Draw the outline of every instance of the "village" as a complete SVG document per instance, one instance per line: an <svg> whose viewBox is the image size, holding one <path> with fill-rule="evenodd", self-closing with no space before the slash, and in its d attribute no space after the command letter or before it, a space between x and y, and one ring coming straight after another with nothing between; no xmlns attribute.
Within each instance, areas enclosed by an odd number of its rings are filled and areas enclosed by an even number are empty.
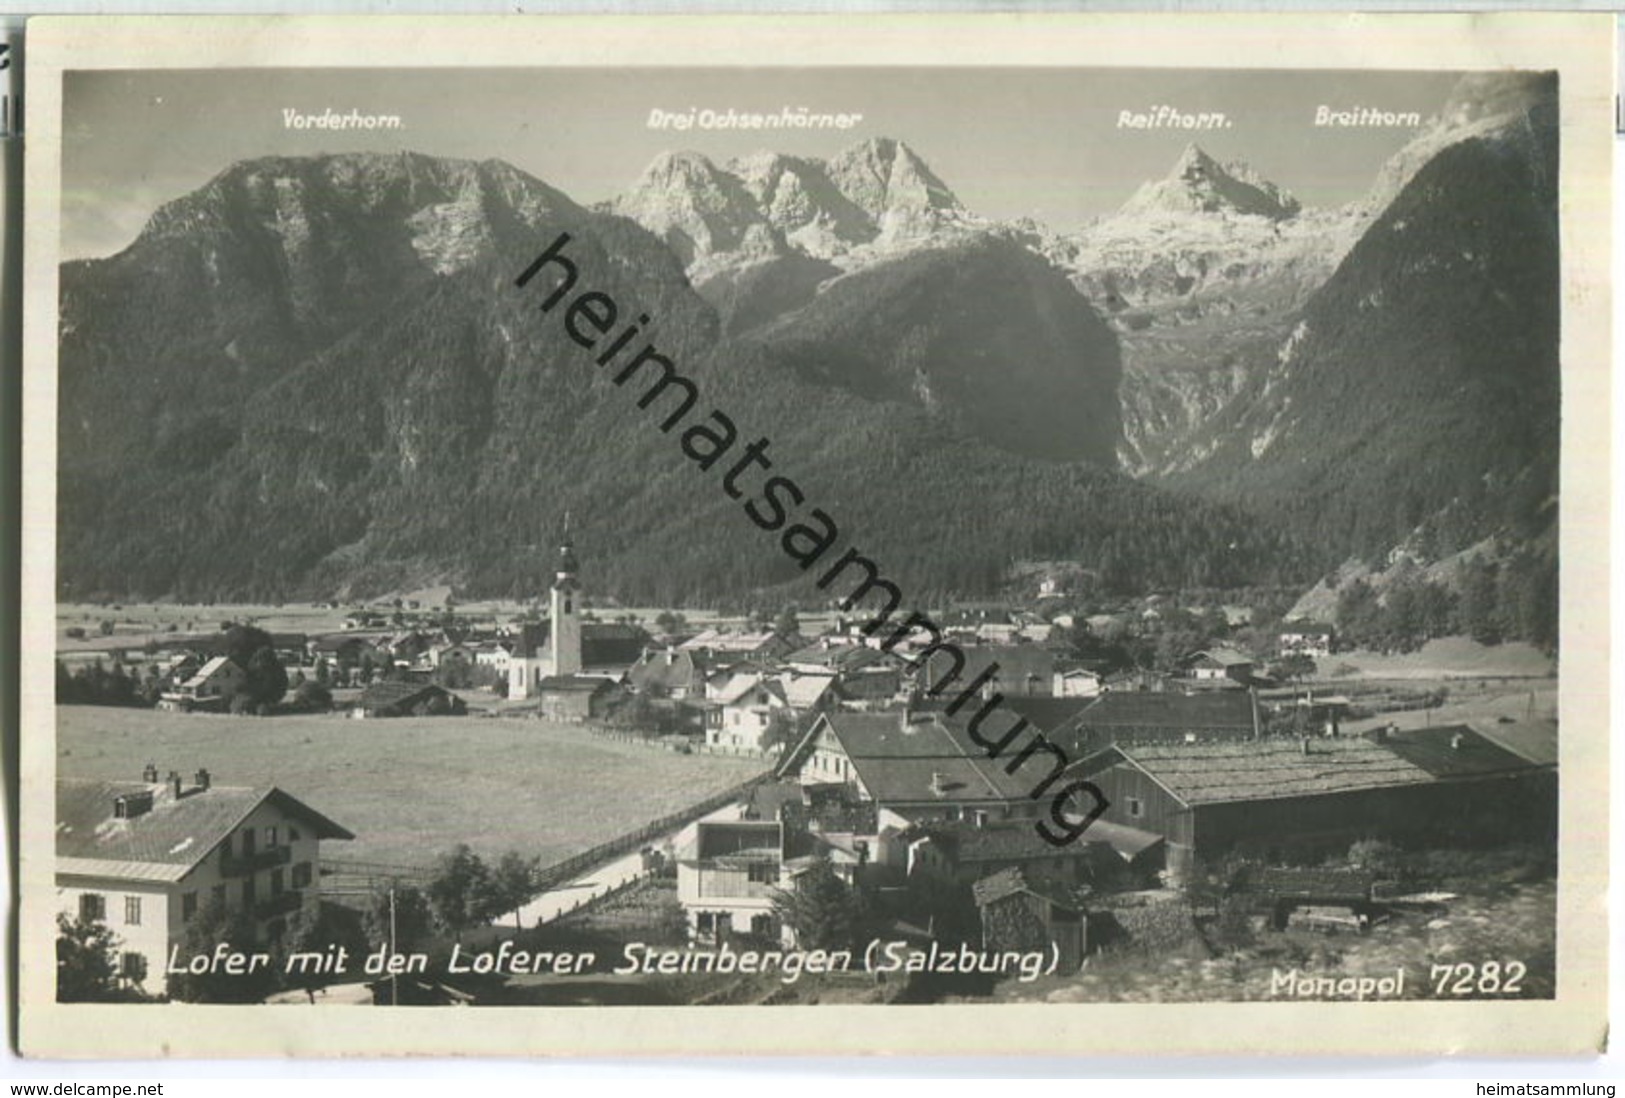
<svg viewBox="0 0 1625 1098"><path fill-rule="evenodd" d="M1413 994L1426 995L1429 941L1449 934L1452 903L1475 912L1497 897L1535 906L1523 977L1486 995L1550 995L1557 778L1552 679L1484 675L1438 684L1336 675L1340 640L1331 625L1294 619L1261 634L1151 600L1133 609L1132 629L1157 637L1160 618L1208 621L1210 633L1163 634L1163 666L1122 666L1078 637L1126 632L1122 620L1076 621L1052 578L1021 605L967 604L942 615L943 635L881 645L858 610L689 621L673 610L648 620L591 603L568 535L555 555L545 611L490 618L399 600L344 609L339 629L304 635L224 620L216 633L169 628L122 647L117 628L66 626L59 669L58 892L63 933L107 969L84 997L205 998L231 993L188 971L188 950L208 955L199 927L231 926L235 945L299 955L332 948L426 959L406 965L240 983L248 1001L434 1003L916 1001L1028 994L1116 998L1128 984L1178 998L1155 974L1174 958L1225 959L1234 980L1206 997L1278 997L1280 955L1308 964L1324 941L1411 943ZM1053 957L1044 982L980 973L842 969L787 983L766 972L714 975L715 958L744 950L861 950L872 943L887 957L907 948ZM417 745L463 739L470 818L502 801L548 830L545 850L518 830L496 873L497 848L455 818L424 834L405 776L432 763ZM962 688L1002 704L1065 768L1049 775L1025 753L1006 761L949 700ZM599 969L485 971L463 959L482 948L604 958ZM361 741L376 750L368 771L336 781L312 770L313 734ZM563 753L615 752L575 770L485 757L482 735ZM634 945L712 957L711 968L612 970ZM1041 801L1039 790L1063 778L1097 793L1094 805ZM1474 896L1488 865L1502 893ZM587 789L586 801L562 800L568 783ZM255 757L243 740L282 745Z"/></svg>

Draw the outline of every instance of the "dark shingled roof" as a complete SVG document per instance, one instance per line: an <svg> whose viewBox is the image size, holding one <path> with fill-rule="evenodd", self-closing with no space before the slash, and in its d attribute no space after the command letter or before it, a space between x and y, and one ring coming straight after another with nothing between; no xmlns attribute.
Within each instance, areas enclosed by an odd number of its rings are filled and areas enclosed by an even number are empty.
<svg viewBox="0 0 1625 1098"><path fill-rule="evenodd" d="M783 766L788 774L797 759L805 754L821 729L828 727L843 747L868 794L878 801L909 802L1005 801L1028 798L1036 775L1047 775L1050 764L1046 756L1035 756L1013 775L1006 774L1003 760L990 760L960 726L954 726L935 713L916 713L910 722L899 712L873 714L834 711L822 715ZM1002 732L1008 724L1000 723L995 730ZM1018 751L1025 737L1010 749Z"/></svg>
<svg viewBox="0 0 1625 1098"><path fill-rule="evenodd" d="M1003 706L1026 720L1041 731L1050 732L1058 730L1076 718L1098 698L1092 697L1066 697L1014 696L1005 698Z"/></svg>
<svg viewBox="0 0 1625 1098"><path fill-rule="evenodd" d="M56 856L60 858L176 867L177 872L163 876L175 880L210 854L260 804L269 799L279 810L306 822L320 839L353 839L355 835L276 787L218 787L185 791L177 800L167 783L59 779L57 785ZM114 817L115 797L133 794L152 794L152 809L128 820Z"/></svg>
<svg viewBox="0 0 1625 1098"><path fill-rule="evenodd" d="M1438 778L1445 779L1484 777L1524 772L1537 769L1538 765L1500 746L1465 724L1407 730L1390 734L1385 745L1396 754Z"/></svg>
<svg viewBox="0 0 1625 1098"><path fill-rule="evenodd" d="M579 693L593 693L610 688L613 684L602 678L570 675L572 676L545 676L537 683L536 690L544 692Z"/></svg>
<svg viewBox="0 0 1625 1098"><path fill-rule="evenodd" d="M365 689L356 702L359 707L373 709L396 707L418 698L438 694L451 695L442 688L432 683L386 681L372 684Z"/></svg>
<svg viewBox="0 0 1625 1098"><path fill-rule="evenodd" d="M1428 783L1435 779L1429 772L1383 746L1363 739L1315 739L1306 755L1297 739L1187 745L1166 744L1112 747L1094 758L1108 763L1113 754L1140 768L1187 806L1286 798Z"/></svg>
<svg viewBox="0 0 1625 1098"><path fill-rule="evenodd" d="M1052 886L1036 885L1028 881L1019 868L1009 868L978 880L971 885L974 902L980 907L1023 893L1030 894L1073 912L1082 912L1083 905L1060 889Z"/></svg>
<svg viewBox="0 0 1625 1098"><path fill-rule="evenodd" d="M1284 897L1319 897L1336 896L1359 897L1369 899L1376 876L1369 871L1354 869L1267 867L1258 871L1251 881L1252 890Z"/></svg>
<svg viewBox="0 0 1625 1098"><path fill-rule="evenodd" d="M1089 703L1070 724L1075 727L1106 730L1131 730L1137 728L1179 728L1199 732L1204 729L1237 728L1252 728L1251 700L1244 691L1188 693L1123 691L1103 693Z"/></svg>

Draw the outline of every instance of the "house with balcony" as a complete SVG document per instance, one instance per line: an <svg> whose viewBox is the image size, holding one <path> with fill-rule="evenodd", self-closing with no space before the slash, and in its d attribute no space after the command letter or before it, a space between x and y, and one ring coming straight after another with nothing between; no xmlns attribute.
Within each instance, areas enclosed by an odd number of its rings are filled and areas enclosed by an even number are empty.
<svg viewBox="0 0 1625 1098"><path fill-rule="evenodd" d="M127 986L151 995L163 993L170 952L184 942L187 926L209 903L249 913L257 943L270 944L282 938L296 913L315 910L319 900L320 842L355 838L352 833L280 788L215 786L207 769L198 769L189 785L173 770L162 781L151 764L136 781L58 779L55 876L58 910L73 919L104 922L118 939L118 977Z"/></svg>
<svg viewBox="0 0 1625 1098"><path fill-rule="evenodd" d="M678 899L687 914L691 941L707 944L721 944L733 933L778 939L783 930L773 908L774 891L786 885L788 874L785 855L785 825L778 819L735 820L703 820L696 825L694 841L678 858Z"/></svg>

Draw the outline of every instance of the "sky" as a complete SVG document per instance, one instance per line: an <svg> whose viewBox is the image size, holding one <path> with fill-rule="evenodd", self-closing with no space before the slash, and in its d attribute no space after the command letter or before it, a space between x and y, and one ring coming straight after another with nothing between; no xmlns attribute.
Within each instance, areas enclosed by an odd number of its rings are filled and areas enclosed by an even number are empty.
<svg viewBox="0 0 1625 1098"><path fill-rule="evenodd" d="M238 160L260 156L407 150L447 157L505 160L586 204L607 199L628 187L660 152L693 149L719 161L761 150L824 158L869 137L893 137L908 143L973 212L992 218L1032 217L1058 231L1072 230L1120 206L1140 183L1166 175L1187 143L1194 141L1219 160L1241 159L1308 205L1336 205L1364 194L1382 163L1414 134L1404 127L1334 128L1313 125L1318 106L1435 114L1457 79L1452 73L1310 71L891 67L884 69L292 69L69 72L64 83L63 258L111 255L131 242L157 206L195 189ZM852 129L746 131L650 129L650 110L776 112L786 107L863 116ZM1149 112L1161 103L1185 112L1224 112L1228 128L1202 131L1121 128L1120 112ZM283 122L288 107L302 114L333 111L400 115L401 130L294 130Z"/></svg>

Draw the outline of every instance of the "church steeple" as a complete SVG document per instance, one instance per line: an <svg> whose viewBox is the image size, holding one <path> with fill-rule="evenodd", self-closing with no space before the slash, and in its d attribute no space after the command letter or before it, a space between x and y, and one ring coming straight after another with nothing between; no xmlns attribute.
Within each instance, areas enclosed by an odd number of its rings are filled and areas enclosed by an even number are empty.
<svg viewBox="0 0 1625 1098"><path fill-rule="evenodd" d="M577 576L579 565L573 550L573 542L570 530L570 516L568 510L565 515L564 530L556 557L554 589L579 590L580 586Z"/></svg>
<svg viewBox="0 0 1625 1098"><path fill-rule="evenodd" d="M568 511L555 566L555 577L551 591L551 624L550 628L551 674L556 676L578 674L582 669L582 653L579 597L581 586L577 576L579 565L574 553Z"/></svg>

